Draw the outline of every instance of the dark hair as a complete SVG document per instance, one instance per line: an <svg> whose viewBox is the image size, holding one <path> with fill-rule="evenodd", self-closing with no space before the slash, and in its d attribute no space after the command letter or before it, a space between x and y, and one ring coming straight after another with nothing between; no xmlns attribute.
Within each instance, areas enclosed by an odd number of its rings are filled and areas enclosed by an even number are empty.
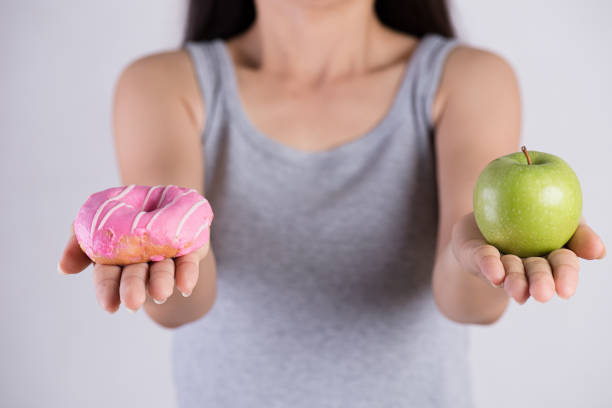
<svg viewBox="0 0 612 408"><path fill-rule="evenodd" d="M188 10L184 42L210 40L218 38L226 39L245 31L253 22L255 18L255 6L253 0L190 0ZM391 28L420 38L427 33L433 33L448 37L454 37L455 33L446 0L375 0L375 10L381 22Z"/></svg>

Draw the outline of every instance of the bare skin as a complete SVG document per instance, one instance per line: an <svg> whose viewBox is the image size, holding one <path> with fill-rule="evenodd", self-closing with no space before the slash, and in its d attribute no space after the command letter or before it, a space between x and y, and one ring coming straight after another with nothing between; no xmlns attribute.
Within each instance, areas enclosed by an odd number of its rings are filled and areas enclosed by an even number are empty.
<svg viewBox="0 0 612 408"><path fill-rule="evenodd" d="M461 46L450 53L432 109L435 137L440 217L436 257L432 278L433 293L439 309L447 318L461 323L490 324L500 319L511 298L522 305L529 297L544 303L556 294L566 299L576 292L579 270L578 257L597 260L605 256L605 246L597 234L583 221L567 246L546 256L523 259L501 253L486 243L475 224L472 209L472 191L478 174L491 159L519 150L520 128L520 93L514 72L504 59L487 51ZM258 20L248 31L226 43L234 62L242 103L251 120L267 136L289 146L306 151L322 151L351 141L373 127L387 112L418 39L386 29L376 20L371 1L358 2L345 0L309 1L256 0ZM123 184L175 184L193 188L205 195L204 162L199 138L206 120L203 102L189 57L184 51L157 54L136 61L123 71L116 88L114 116L115 145ZM213 307L216 294L216 268L213 251L206 247L192 254L170 260L125 266L94 265L94 283L99 304L112 314L122 303L132 311L143 307L151 318L164 327L177 327L205 315ZM71 274L81 272L90 263L72 235L59 262L60 271Z"/></svg>

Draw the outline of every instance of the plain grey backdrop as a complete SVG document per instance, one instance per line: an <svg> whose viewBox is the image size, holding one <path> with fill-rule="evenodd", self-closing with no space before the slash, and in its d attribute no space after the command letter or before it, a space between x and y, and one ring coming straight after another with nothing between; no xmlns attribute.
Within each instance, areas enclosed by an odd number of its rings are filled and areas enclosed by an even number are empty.
<svg viewBox="0 0 612 408"><path fill-rule="evenodd" d="M91 267L78 276L59 276L55 267L77 210L90 193L120 184L112 145L111 120L112 92L118 73L130 61L147 53L174 48L180 41L185 3L170 0L92 1L64 0L0 1L0 217L2 261L0 276L0 407L84 407L175 407L169 355L170 331L157 327L142 310L133 315L122 308L112 316L98 308L93 289ZM496 51L506 57L516 69L521 84L524 109L523 140L530 149L555 153L568 161L581 179L584 197L584 215L612 250L612 91L611 2L606 0L572 1L505 1L465 0L454 4L454 14L461 36L469 43ZM512 303L504 317L492 327L474 327L471 353L475 397L478 407L612 407L611 356L612 263L610 256L602 261L583 261L577 294L569 302L556 297L544 305L530 299L523 307Z"/></svg>

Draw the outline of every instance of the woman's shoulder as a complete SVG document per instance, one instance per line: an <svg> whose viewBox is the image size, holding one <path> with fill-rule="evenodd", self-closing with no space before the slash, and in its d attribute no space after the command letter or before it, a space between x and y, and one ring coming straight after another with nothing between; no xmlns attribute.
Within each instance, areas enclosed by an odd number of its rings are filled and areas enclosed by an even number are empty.
<svg viewBox="0 0 612 408"><path fill-rule="evenodd" d="M471 76L479 76L483 74L508 74L514 72L512 66L506 58L497 53L487 49L473 46L459 42L450 53L446 62L445 73L449 81L456 77L468 75Z"/></svg>
<svg viewBox="0 0 612 408"><path fill-rule="evenodd" d="M188 105L189 110L198 124L203 123L203 102L200 93L195 71L190 55L185 49L179 49L149 54L133 60L123 68L116 85L116 94L136 98L144 103L165 103L169 100L178 99Z"/></svg>
<svg viewBox="0 0 612 408"><path fill-rule="evenodd" d="M433 124L437 123L446 103L450 97L462 99L484 99L497 95L501 97L510 94L514 94L518 88L518 80L514 69L509 61L500 54L484 48L476 47L459 42L449 53L446 59L433 107Z"/></svg>
<svg viewBox="0 0 612 408"><path fill-rule="evenodd" d="M121 74L120 79L124 78L131 81L165 84L179 84L189 79L189 74L193 74L190 57L187 51L182 49L149 54L136 59L125 66Z"/></svg>

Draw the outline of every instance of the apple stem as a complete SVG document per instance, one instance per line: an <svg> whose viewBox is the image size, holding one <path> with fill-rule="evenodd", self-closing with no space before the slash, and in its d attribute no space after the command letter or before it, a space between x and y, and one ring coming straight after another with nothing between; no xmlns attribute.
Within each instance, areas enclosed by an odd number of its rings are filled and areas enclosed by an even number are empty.
<svg viewBox="0 0 612 408"><path fill-rule="evenodd" d="M522 151L525 155L529 166L530 164L531 166L532 162L530 158L529 154L524 144L521 148Z"/></svg>

